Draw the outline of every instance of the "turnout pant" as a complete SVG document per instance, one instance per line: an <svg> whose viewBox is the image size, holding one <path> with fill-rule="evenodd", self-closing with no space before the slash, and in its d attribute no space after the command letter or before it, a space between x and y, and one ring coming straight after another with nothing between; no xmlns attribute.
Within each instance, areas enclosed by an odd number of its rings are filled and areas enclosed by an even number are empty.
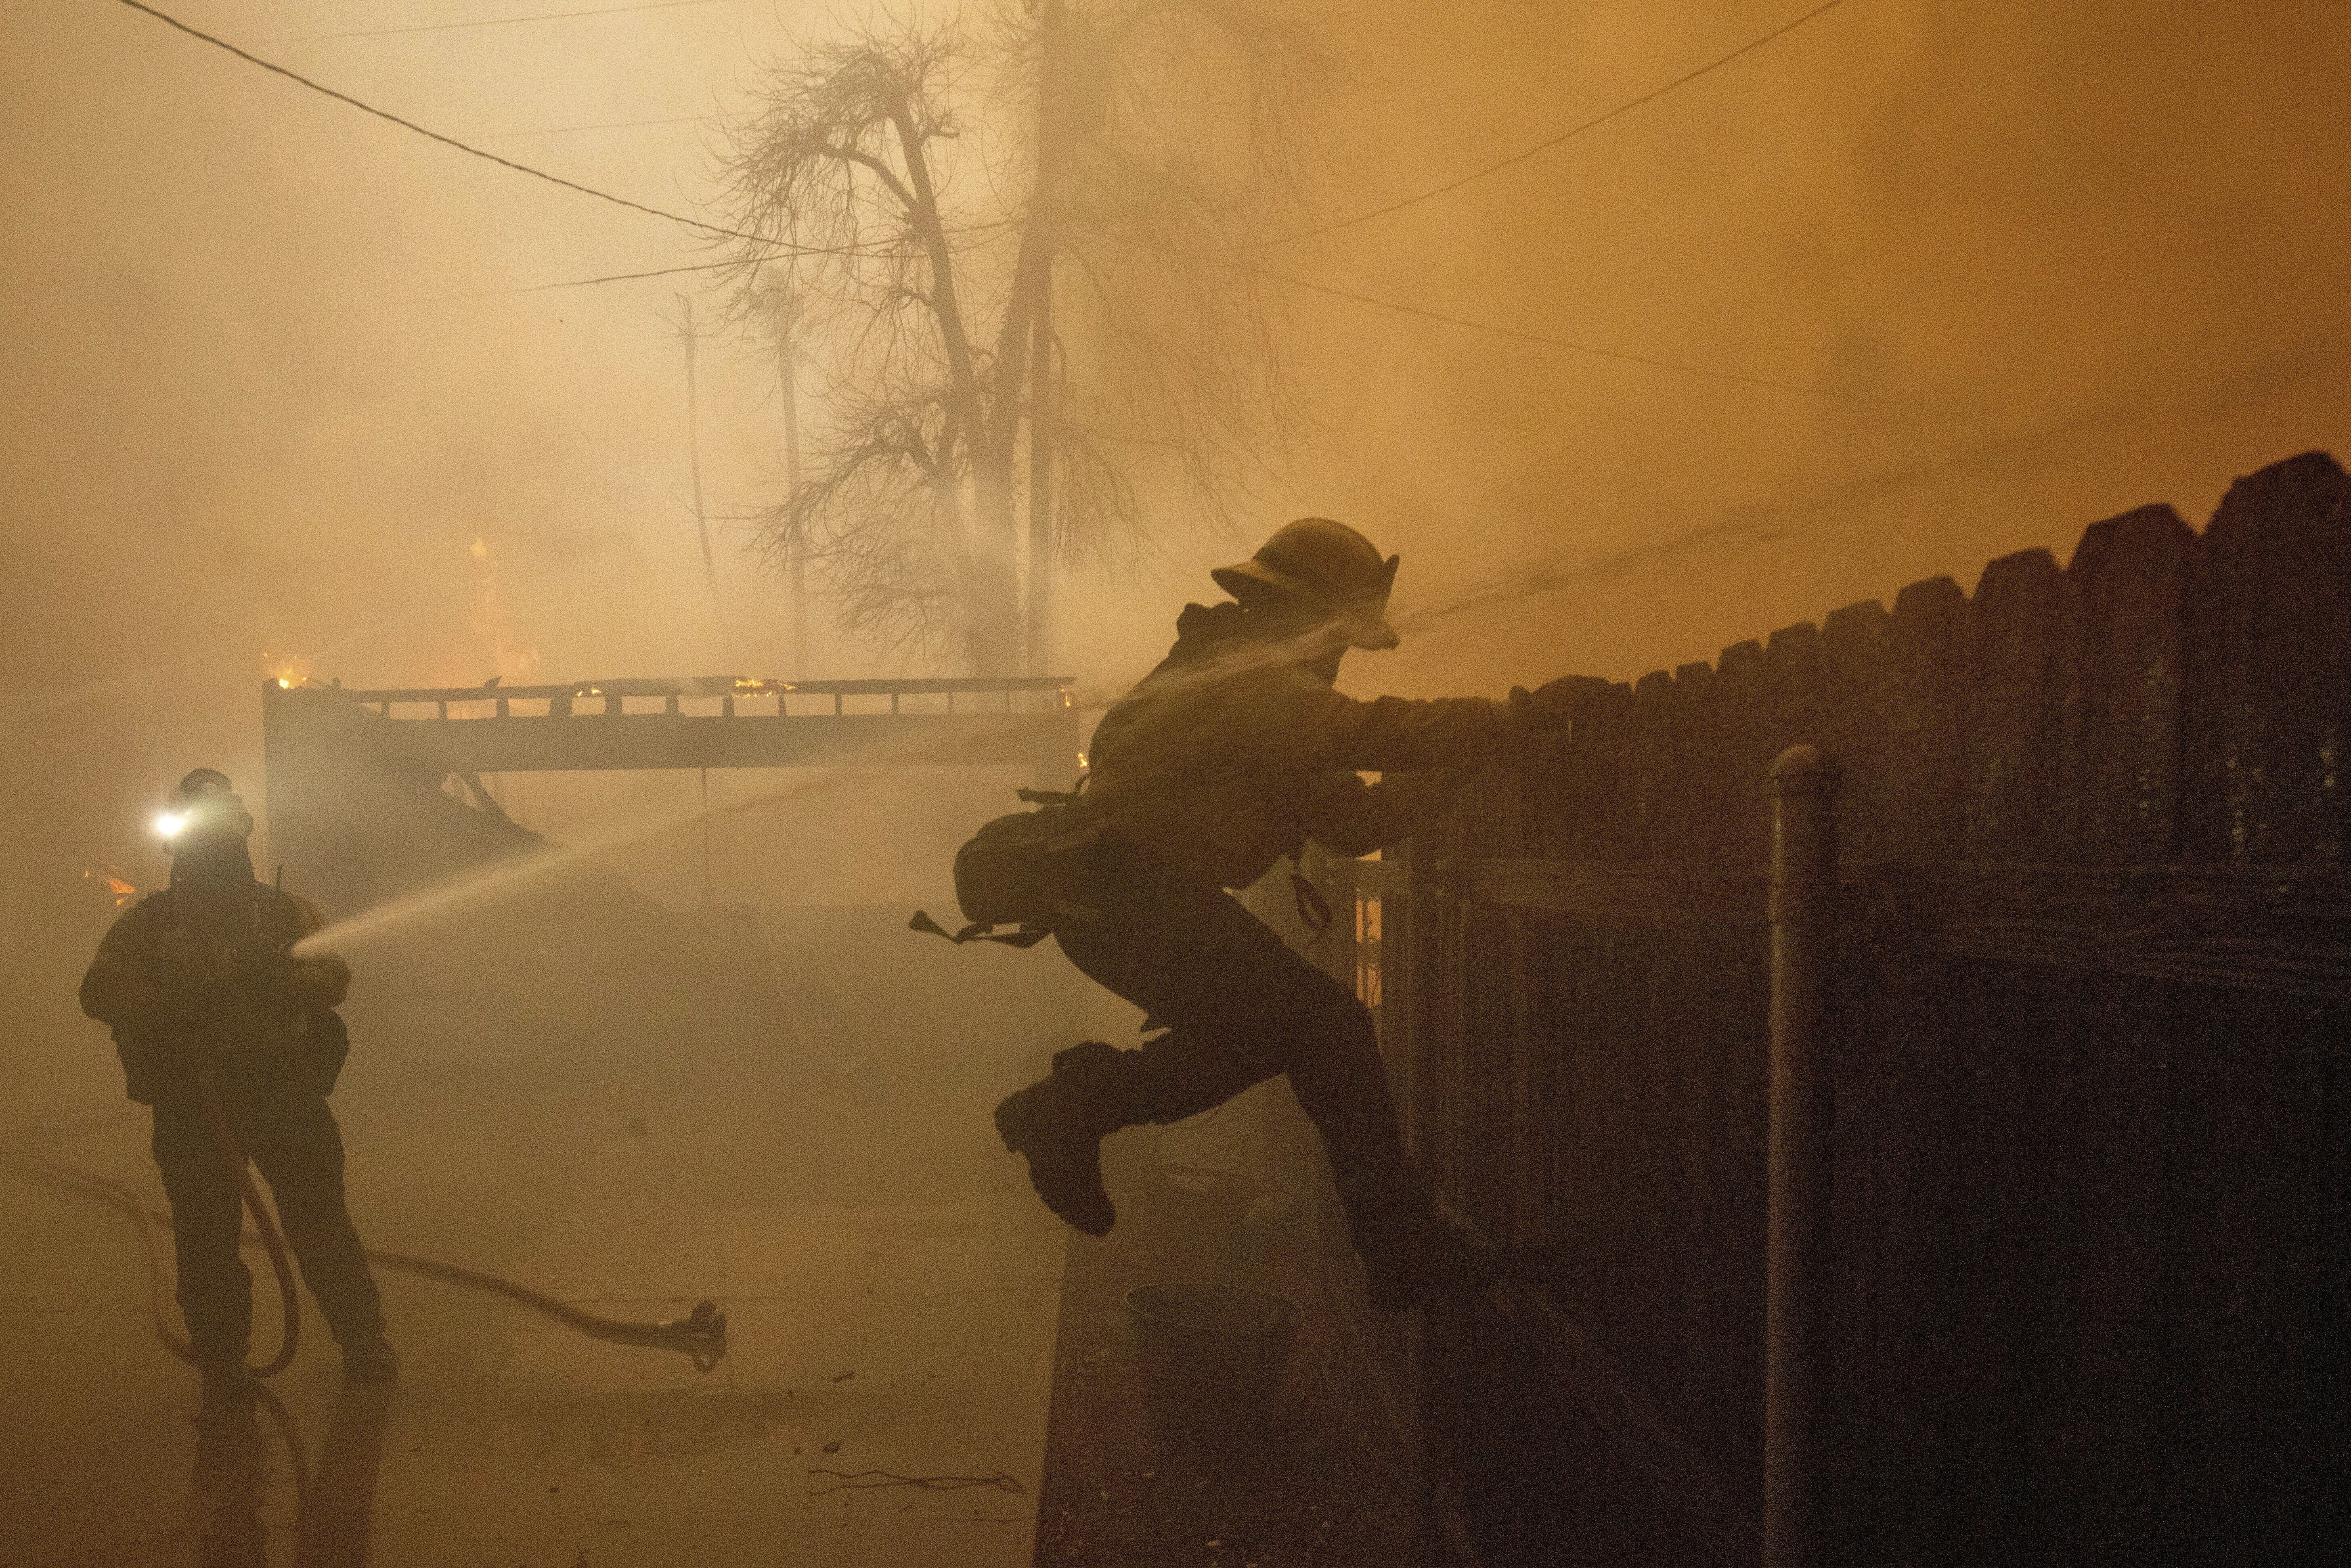
<svg viewBox="0 0 2351 1568"><path fill-rule="evenodd" d="M233 1134L268 1185L286 1240L333 1337L346 1350L374 1343L384 1333L378 1291L344 1197L344 1146L325 1095L296 1083L280 1082L256 1087L223 1084L220 1097ZM154 1105L152 1148L172 1208L178 1278L177 1296L196 1357L206 1363L241 1362L247 1352L253 1312L251 1274L238 1253L244 1217L235 1173L220 1151L200 1099L178 1093Z"/></svg>
<svg viewBox="0 0 2351 1568"><path fill-rule="evenodd" d="M1220 888L1104 839L1056 878L1062 902L1092 911L1092 917L1058 919L1053 933L1065 956L1088 977L1138 1007L1165 1030L1124 1055L1125 1122L1166 1124L1213 1108L1267 1078L1286 1073L1298 1101L1322 1134L1358 1250L1369 1257L1400 1230L1416 1227L1426 1211L1426 1196L1405 1153L1373 1019L1352 991L1310 963Z"/></svg>

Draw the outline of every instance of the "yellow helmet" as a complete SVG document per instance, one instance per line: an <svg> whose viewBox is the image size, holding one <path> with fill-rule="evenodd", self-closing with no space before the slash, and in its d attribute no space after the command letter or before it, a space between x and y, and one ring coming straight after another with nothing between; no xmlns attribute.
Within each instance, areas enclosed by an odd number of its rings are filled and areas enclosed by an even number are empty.
<svg viewBox="0 0 2351 1568"><path fill-rule="evenodd" d="M1400 557L1383 557L1370 540L1352 528L1325 517L1307 517L1287 524L1274 533L1249 560L1214 570L1211 574L1218 585L1240 600L1260 595L1268 587L1290 601L1321 611L1343 623L1350 645L1371 650L1396 647L1398 635L1385 622L1386 608Z"/></svg>

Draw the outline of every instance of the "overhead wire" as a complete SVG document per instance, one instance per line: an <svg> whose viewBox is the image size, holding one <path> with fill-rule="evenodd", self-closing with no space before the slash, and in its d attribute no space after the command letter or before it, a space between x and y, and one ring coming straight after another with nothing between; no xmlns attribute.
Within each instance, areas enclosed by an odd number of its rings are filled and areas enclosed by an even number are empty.
<svg viewBox="0 0 2351 1568"><path fill-rule="evenodd" d="M1274 238L1252 242L1246 248L1258 248L1290 243L1338 232L1425 203L1531 159L1660 98L1768 45L1839 5L1844 0L1824 0L1823 4L1696 69L1535 144L1472 172L1390 204L1343 219Z"/></svg>
<svg viewBox="0 0 2351 1568"><path fill-rule="evenodd" d="M613 282L637 280L737 267L747 263L730 260L718 262L688 265L650 270L487 290L451 297L455 298L476 299L584 287Z"/></svg>
<svg viewBox="0 0 2351 1568"><path fill-rule="evenodd" d="M505 158L358 99L195 27L140 0L119 0L123 5L258 67L371 115L477 158L586 195L713 235L775 247L762 261L792 255L857 255L866 246L803 246L665 211ZM1427 309L1238 262L1231 264L1285 285L1395 312L1563 350L1702 377L1822 397L1838 396L1818 388L1736 372L1721 371ZM1356 217L1259 245L1285 243L1356 225L1435 197L1529 158L1754 50L1843 3L1828 0L1823 5L1699 68L1530 149L1449 183ZM459 298L484 298L721 269L742 263L726 260L486 291ZM994 223L972 226L977 230L1006 226Z"/></svg>
<svg viewBox="0 0 2351 1568"><path fill-rule="evenodd" d="M828 249L779 250L768 256L743 260L729 260L499 288L439 298L449 299L477 299L569 288L753 265L794 255L831 254L880 256L886 253L878 248L838 247ZM948 228L946 232L958 239L969 235L991 233L1013 226L1014 220L996 220ZM967 246L955 247L958 252L974 247Z"/></svg>
<svg viewBox="0 0 2351 1568"><path fill-rule="evenodd" d="M1233 267L1284 285L1389 311L1535 344L1675 372L1843 402L1860 401L1831 390L1744 373L1719 371L1442 312L1302 278L1251 264L1228 261ZM724 261L494 289L450 297L455 298L478 299L637 280L730 267L742 263Z"/></svg>
<svg viewBox="0 0 2351 1568"><path fill-rule="evenodd" d="M423 126L333 89L195 27L138 0L119 0L123 5L272 73L279 75L323 95L454 149L500 166L600 200L702 231L715 236L737 239L779 247L778 254L821 255L857 255L857 247L817 247L787 246L771 236L737 230L660 209L501 156Z"/></svg>
<svg viewBox="0 0 2351 1568"><path fill-rule="evenodd" d="M1240 270L1295 287L1421 319L1502 336L1531 343L1709 379L1752 385L1837 401L1855 401L1826 389L1744 373L1719 371L1446 313L1309 280L1249 264L1230 263Z"/></svg>
<svg viewBox="0 0 2351 1568"><path fill-rule="evenodd" d="M519 16L500 17L286 37L277 41L293 43L367 38L522 24L708 5L726 3L730 0L651 0L643 4Z"/></svg>
<svg viewBox="0 0 2351 1568"><path fill-rule="evenodd" d="M652 127L693 123L705 123L727 118L721 114L702 115L644 120L622 122L601 122L593 124L501 132L476 136L477 141L514 140L538 136L575 133L605 130Z"/></svg>

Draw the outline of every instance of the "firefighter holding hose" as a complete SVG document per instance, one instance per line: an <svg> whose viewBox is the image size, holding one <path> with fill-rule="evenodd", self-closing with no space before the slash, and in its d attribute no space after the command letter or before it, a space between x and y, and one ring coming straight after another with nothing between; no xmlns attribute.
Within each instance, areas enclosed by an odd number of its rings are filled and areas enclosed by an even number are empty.
<svg viewBox="0 0 2351 1568"><path fill-rule="evenodd" d="M1077 798L989 824L957 858L957 894L975 927L1019 923L1019 943L1050 936L1081 972L1144 1010L1158 1032L1132 1051L1092 1040L1059 1053L1050 1076L1006 1099L995 1114L1006 1147L1026 1157L1033 1185L1052 1211L1084 1232L1104 1235L1115 1220L1098 1165L1100 1138L1127 1125L1172 1123L1210 1109L1271 1075L1284 1073L1323 1139L1374 1302L1391 1310L1475 1287L1492 1273L1490 1260L1442 1218L1404 1149L1371 1016L1352 991L1294 952L1225 891L1249 885L1311 839L1348 857L1402 840L1468 771L1510 758L1528 733L1553 722L1566 685L1509 699L1352 700L1332 689L1345 651L1395 647L1385 608L1398 562L1344 524L1311 517L1282 527L1250 559L1212 573L1232 601L1184 609L1167 658L1104 716L1092 738L1088 777Z"/></svg>
<svg viewBox="0 0 2351 1568"><path fill-rule="evenodd" d="M310 904L256 879L246 842L256 824L225 775L202 768L185 776L156 826L172 852L171 884L121 915L106 935L79 989L83 1011L111 1027L131 1099L153 1108L153 1152L172 1208L180 1304L208 1402L250 1394L251 1277L240 1256L242 1171L248 1156L269 1184L286 1239L342 1354L347 1380L382 1384L397 1375L374 1281L345 1202L343 1143L327 1100L349 1045L337 1009L349 988L350 968L336 956L293 957L290 947L324 924Z"/></svg>

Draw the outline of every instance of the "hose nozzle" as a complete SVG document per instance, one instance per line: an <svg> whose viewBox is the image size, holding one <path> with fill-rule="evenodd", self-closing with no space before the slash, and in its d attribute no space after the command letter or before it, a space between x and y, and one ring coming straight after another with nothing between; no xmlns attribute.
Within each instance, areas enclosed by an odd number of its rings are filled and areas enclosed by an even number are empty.
<svg viewBox="0 0 2351 1568"><path fill-rule="evenodd" d="M688 1354L697 1371L711 1372L726 1354L726 1316L714 1302L706 1300L697 1303L686 1319L663 1321L648 1326L642 1343L649 1347L674 1350Z"/></svg>

